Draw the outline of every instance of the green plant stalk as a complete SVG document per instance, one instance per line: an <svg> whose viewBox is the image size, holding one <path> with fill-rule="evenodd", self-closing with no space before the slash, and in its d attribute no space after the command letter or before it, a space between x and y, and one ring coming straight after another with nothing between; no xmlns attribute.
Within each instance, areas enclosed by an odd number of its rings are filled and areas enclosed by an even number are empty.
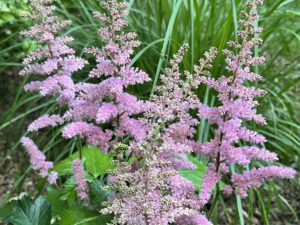
<svg viewBox="0 0 300 225"><path fill-rule="evenodd" d="M79 153L79 157L81 161L83 157L81 156L83 156L82 151L82 144L80 139L78 139L77 142L77 146Z"/></svg>
<svg viewBox="0 0 300 225"><path fill-rule="evenodd" d="M209 219L210 219L216 207L220 194L220 187L218 182L216 185L216 191L212 204L207 216L208 218Z"/></svg>

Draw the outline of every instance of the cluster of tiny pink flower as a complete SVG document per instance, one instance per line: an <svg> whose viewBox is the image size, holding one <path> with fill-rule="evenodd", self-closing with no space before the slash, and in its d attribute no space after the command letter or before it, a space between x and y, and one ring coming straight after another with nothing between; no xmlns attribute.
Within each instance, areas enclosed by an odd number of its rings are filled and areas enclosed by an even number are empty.
<svg viewBox="0 0 300 225"><path fill-rule="evenodd" d="M187 48L185 44L174 57L171 63L171 67L166 69L166 75L162 75L162 85L156 88L156 94L152 95L150 106L141 120L147 128L147 133L146 138L141 141L132 142L127 152L128 156L121 155L118 159L118 151L114 150L112 153L117 157L116 161L117 169L110 174L112 177L109 187L117 193L114 198L106 203L106 207L101 212L105 214L113 213L116 216L112 224L130 224L134 225L143 224L154 225L159 224L164 225L172 223L181 224L212 225L200 211L200 205L198 197L195 194L195 188L193 183L178 174L178 169L194 169L195 167L187 158L187 154L193 152L195 148L200 148L200 144L192 140L193 137L196 132L194 128L199 122L190 115L190 110L197 109L199 100L192 90L195 86L185 82L180 78L179 64L182 60ZM210 67L211 60L214 56L209 59L203 60L203 68ZM132 155L137 159L133 165L128 160ZM194 76L190 74L189 79L193 82L198 76Z"/></svg>
<svg viewBox="0 0 300 225"><path fill-rule="evenodd" d="M26 66L20 73L22 76L34 74L41 76L37 81L33 81L25 86L25 91L39 91L42 96L48 95L57 97L58 104L70 104L73 100L75 96L75 85L71 76L75 72L83 68L87 61L81 58L76 57L74 49L67 45L74 39L70 37L59 37L58 32L65 28L72 21L61 21L54 15L55 7L51 4L54 0L31 0L30 3L33 12L24 14L24 16L30 18L36 22L30 29L22 32L22 35L35 40L41 46L27 56L23 62ZM41 151L37 147L32 140L26 137L22 139L23 145L29 154L33 168L40 171L40 174L44 177L48 176L49 183L54 183L58 175L54 172L48 172L52 167L53 163L45 161L45 157ZM32 132L49 126L53 127L64 123L64 118L59 115L44 115L33 122L28 126L28 131Z"/></svg>
<svg viewBox="0 0 300 225"><path fill-rule="evenodd" d="M88 192L89 188L85 178L85 173L83 165L80 159L75 159L77 160L74 160L72 165L73 169L74 178L76 185L76 189L78 197L86 203L90 202L89 201L89 199Z"/></svg>
<svg viewBox="0 0 300 225"><path fill-rule="evenodd" d="M229 166L235 164L246 166L253 160L272 161L277 159L277 155L259 146L266 141L265 137L243 126L243 122L252 121L263 125L267 122L256 110L258 103L255 98L265 94L263 90L245 85L245 81L260 81L261 76L250 71L251 66L257 65L263 62L263 57L253 56L253 47L262 43L261 39L252 37L263 29L253 27L258 18L257 7L262 4L262 0L249 0L247 12L242 12L244 19L240 20L241 29L238 33L241 41L227 43L235 50L224 50L229 76L222 76L216 79L209 76L213 61L217 53L217 49L211 48L194 68L194 74L186 71L182 74L179 67L188 46L183 46L170 62L170 66L161 77L162 84L158 87L147 103L124 91L130 85L140 84L150 80L147 74L131 66L131 57L134 48L139 46L135 33L125 32L127 11L127 3L120 3L116 0L110 0L100 3L105 13L94 12L94 16L107 25L98 31L103 44L102 48L89 48L84 52L93 54L96 58L97 65L89 74L89 78L100 79L99 83L82 82L75 85L71 77L73 73L83 68L87 61L75 56L75 51L66 45L73 39L68 37L58 37L57 32L70 23L69 21L59 21L57 17L52 15L55 9L51 4L54 0L32 0L31 5L36 13L26 15L40 23L23 33L28 37L33 38L47 46L36 50L24 60L26 67L20 74L40 74L48 77L41 81L35 81L26 86L26 90L37 90L43 95L52 95L57 97L59 103L67 105L68 109L64 115L43 115L29 126L28 131L36 131L45 127L60 125L67 122L63 130L63 136L68 139L78 136L90 144L97 146L104 151L110 151L114 158L115 169L109 175L108 187L114 190L115 195L106 202L101 212L105 214L115 214L112 224L151 225L183 224L208 225L212 224L201 211L211 198L212 191L224 175L232 178L222 191L226 194L237 193L246 198L249 188L259 187L263 181L275 178L292 178L296 172L289 168L274 166L253 169L240 174L230 174ZM179 175L178 169L194 169L195 165L188 160L187 155L192 152L208 156L212 159L205 174L199 196L195 192L195 187L192 182ZM38 149L31 139L24 137L22 142L29 155L33 168L44 177L48 176L49 183L55 183L58 174L49 171L53 166ZM84 168L81 160L77 159L72 163L78 197L88 204L88 187L84 175ZM218 91L219 106L209 107L201 103L194 90L203 84ZM194 140L200 117L217 126L213 138L206 143L200 143ZM131 137L129 145L121 144L125 137ZM240 141L256 145L237 146ZM139 119L135 116L142 113L143 117ZM103 124L112 129L103 129ZM199 118L193 116L196 110Z"/></svg>
<svg viewBox="0 0 300 225"><path fill-rule="evenodd" d="M102 48L89 48L84 51L92 54L96 56L97 66L88 74L92 78L102 78L101 82L97 84L87 83L81 83L77 85L77 96L72 102L68 111L66 117L75 121L64 127L63 134L67 139L77 135L83 138L86 138L87 142L100 147L101 150L106 151L121 139L129 135L136 140L142 140L145 136L145 129L139 121L132 116L141 113L146 110L147 104L139 99L123 90L130 85L139 84L149 80L148 74L136 68L131 67L131 61L130 56L132 55L134 47L138 47L141 44L135 40L137 34L130 32L126 33L121 31L128 25L125 19L127 3L119 3L114 0L109 1L100 3L102 8L107 11L104 13L95 12L93 15L107 25L99 30L100 39L103 43ZM110 122L113 132L110 130L102 130L98 125ZM83 120L96 121L96 126L94 123L82 122Z"/></svg>
<svg viewBox="0 0 300 225"><path fill-rule="evenodd" d="M231 75L227 77L223 75L216 79L208 76L201 76L200 81L218 92L218 98L221 104L216 107L211 107L201 104L199 106L199 117L208 119L211 124L217 124L214 137L208 142L203 144L202 148L199 152L209 156L213 159L203 181L200 197L204 205L210 197L212 189L225 174L229 174L229 165L238 164L245 167L253 160L272 161L277 160L277 155L265 149L258 146L266 142L265 137L255 131L249 129L241 124L246 121L253 121L262 125L266 124L265 118L261 115L257 113L256 107L258 103L254 98L264 95L265 91L258 88L246 86L245 81L251 82L261 80L261 76L250 71L251 66L256 66L264 61L264 57L253 56L253 52L254 46L262 44L262 39L254 37L263 30L254 26L259 17L256 8L262 4L262 0L252 0L247 3L247 11L242 12L243 17L240 21L241 30L238 31L239 41L229 41L227 44L235 50L231 50L226 49L223 51L226 57L227 70ZM243 197L246 197L248 188L253 187L258 187L263 181L274 177L285 178L292 178L296 172L289 168L271 166L256 170L255 168L240 175L236 174L232 176L231 183L226 186L225 191L227 194L235 190ZM242 147L236 145L241 141L258 145L256 146L247 145Z"/></svg>
<svg viewBox="0 0 300 225"><path fill-rule="evenodd" d="M49 161L47 161L45 156L38 148L30 138L24 137L21 140L21 142L30 157L30 162L34 170L38 171L40 176L43 177L47 177L48 175L48 181L51 185L52 184L56 183L57 175L57 173L53 172L48 173L50 172L47 171L53 167L53 163Z"/></svg>
<svg viewBox="0 0 300 225"><path fill-rule="evenodd" d="M237 51L224 50L228 70L232 75L227 77L222 75L218 80L211 77L209 71L217 51L213 48L205 54L205 58L200 60L200 65L195 66L195 75L185 71L186 83L182 79L178 65L181 61L186 47L183 47L171 62L171 67L166 69L166 76L161 76L162 84L157 90L157 95L151 96L151 103L142 120L148 129L146 138L141 142L131 144L129 151L139 159L144 159L144 166L138 161L133 166L128 163L120 163L113 175L115 180L111 185L117 192L116 198L109 202L107 208L103 209L102 213L114 213L116 217L114 222L122 224L167 224L176 222L178 224L211 224L200 212L210 199L212 190L218 183L224 175L230 175L229 165L238 164L245 167L253 160L272 161L277 160L277 155L257 146L250 145L241 147L236 146L240 140L258 145L266 142L265 137L243 126L241 122L254 121L262 125L266 124L264 117L256 112L257 102L254 98L262 96L265 92L261 89L245 86L245 81L256 81L261 79L260 75L250 72L250 67L262 63L264 58L253 56L253 47L262 43L261 39L251 37L263 30L259 28L254 28L254 24L258 19L257 6L261 5L262 1L253 0L248 3L246 12L242 12L244 19L240 19L241 29L238 33L241 41L237 42L230 41L228 45ZM247 197L247 190L261 185L263 181L276 177L281 178L292 178L295 174L294 169L276 166L271 166L258 169L255 168L242 174L233 174L230 182L224 189L225 194L231 194L234 190L243 197ZM199 196L194 195L194 186L187 180L178 176L177 171L181 168L194 167L186 158L186 153L197 152L212 158L203 180ZM209 142L200 144L192 140L198 121L191 117L190 110L198 108L198 116L209 120L210 123L218 126L215 132L215 137ZM209 107L202 104L193 92L200 84L204 84L218 92L218 98L221 104L216 107Z"/></svg>
<svg viewBox="0 0 300 225"><path fill-rule="evenodd" d="M139 42L135 41L136 33L125 33L121 30L128 25L125 19L127 3L117 3L117 1L109 1L100 5L108 12L107 16L95 12L95 17L101 20L108 26L99 30L100 37L104 44L102 49L92 48L85 51L96 55L97 67L90 72L90 77L101 77L100 83L74 83L72 77L73 73L82 69L88 62L81 58L75 56L75 50L67 45L74 39L70 37L60 37L58 32L71 23L71 21L60 21L54 14L55 8L52 4L55 0L31 0L30 2L33 12L23 15L34 20L36 24L21 34L37 41L41 46L24 59L25 68L19 74L28 75L34 74L41 75L43 80L33 81L25 86L25 91L39 91L42 96L49 95L56 97L59 104L67 105L67 111L62 115L45 115L32 122L28 127L28 131L33 132L49 126L53 127L67 123L63 130L63 136L68 139L77 136L85 139L88 144L99 146L102 151L106 151L117 143L118 139L129 136L137 140L143 139L146 131L141 122L133 117L146 109L147 105L144 101L140 101L136 97L125 92L125 88L131 85L142 83L149 80L148 75L136 68L131 67L131 56L133 52L133 48L139 46ZM29 153L32 163L43 154L37 148ZM46 172L53 167L49 163L42 164L46 167L37 169L43 171L43 176L47 176ZM99 126L104 123L111 123L111 129L104 130ZM28 150L27 142L23 142L24 147ZM55 172L51 172L52 184Z"/></svg>
<svg viewBox="0 0 300 225"><path fill-rule="evenodd" d="M42 46L31 53L25 58L23 62L26 66L20 73L22 75L29 75L34 74L39 75L44 79L41 81L33 81L25 86L25 91L39 91L42 96L50 95L57 96L60 103L67 104L73 100L75 91L75 85L71 77L73 73L83 68L87 61L81 58L76 57L74 49L73 49L67 45L74 40L72 37L61 37L57 33L72 22L68 20L64 21L60 21L57 16L53 15L56 6L50 5L54 0L44 0L40 1L36 0L33 0L29 2L34 12L23 15L36 21L36 24L32 26L29 30L23 31L22 35L36 40ZM47 48L44 47L46 44Z"/></svg>

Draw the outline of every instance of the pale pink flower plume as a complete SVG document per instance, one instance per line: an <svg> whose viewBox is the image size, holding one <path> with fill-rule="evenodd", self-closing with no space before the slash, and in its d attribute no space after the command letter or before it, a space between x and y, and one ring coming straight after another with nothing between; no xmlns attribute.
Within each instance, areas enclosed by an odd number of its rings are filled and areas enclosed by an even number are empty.
<svg viewBox="0 0 300 225"><path fill-rule="evenodd" d="M28 128L28 131L32 132L33 131L37 131L43 128L51 126L51 127L55 127L55 126L63 124L64 120L63 119L60 115L54 115L48 116L50 115L46 114L37 119L30 124Z"/></svg>
<svg viewBox="0 0 300 225"><path fill-rule="evenodd" d="M46 160L46 156L42 153L31 139L27 137L22 137L21 142L23 146L28 154L30 158L30 162L32 166L32 168L38 172L41 177L47 177L48 175L48 180L51 184L56 183L57 176L58 175L54 172L49 173L49 169L53 168L53 163L49 161Z"/></svg>
<svg viewBox="0 0 300 225"><path fill-rule="evenodd" d="M241 174L235 174L233 175L231 180L232 184L232 186L240 196L244 198L247 197L247 191L251 188L257 188L262 185L263 182L273 179L273 178L290 179L294 177L296 173L296 171L290 168L278 166L270 166L266 167L255 169L257 168L255 168L249 171L247 171ZM228 192L227 189L226 192Z"/></svg>
<svg viewBox="0 0 300 225"><path fill-rule="evenodd" d="M85 202L89 202L89 195L88 197L89 188L85 178L84 169L81 160L77 159L75 160L74 160L72 164L74 179L75 180L77 196L83 201Z"/></svg>

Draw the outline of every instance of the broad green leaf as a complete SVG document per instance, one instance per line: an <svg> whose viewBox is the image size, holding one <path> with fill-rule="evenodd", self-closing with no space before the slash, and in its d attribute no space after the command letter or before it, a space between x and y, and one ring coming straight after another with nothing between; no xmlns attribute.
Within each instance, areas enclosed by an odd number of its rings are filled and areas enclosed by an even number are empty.
<svg viewBox="0 0 300 225"><path fill-rule="evenodd" d="M111 216L105 216L98 213L100 212L89 211L86 209L78 207L73 207L75 208L70 208L65 210L62 215L60 223L60 225L105 225L112 220Z"/></svg>
<svg viewBox="0 0 300 225"><path fill-rule="evenodd" d="M113 169L111 162L112 157L106 153L103 152L96 148L90 147L91 148L87 148L83 155L86 159L86 163L87 171L91 173L95 177L106 174L108 171Z"/></svg>
<svg viewBox="0 0 300 225"><path fill-rule="evenodd" d="M95 147L89 146L82 149L82 155L85 161L85 169L91 174L95 177L106 174L108 171L114 168L112 164L110 163L112 158L108 153L105 153L101 151L97 148ZM60 175L68 175L72 174L72 162L77 158L79 158L79 152L75 153L64 160L60 162L54 167L54 171L55 171Z"/></svg>
<svg viewBox="0 0 300 225"><path fill-rule="evenodd" d="M10 222L15 225L50 225L51 217L51 205L42 197L38 197L34 203L29 197L24 197L24 198L19 201L18 200L18 205L15 207L10 216L8 220Z"/></svg>

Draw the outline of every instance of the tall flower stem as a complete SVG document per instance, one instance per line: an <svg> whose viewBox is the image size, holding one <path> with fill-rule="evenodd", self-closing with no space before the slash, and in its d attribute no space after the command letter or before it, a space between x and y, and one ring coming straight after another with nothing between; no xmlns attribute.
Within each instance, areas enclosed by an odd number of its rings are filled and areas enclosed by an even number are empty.
<svg viewBox="0 0 300 225"><path fill-rule="evenodd" d="M217 205L220 194L220 187L218 182L216 185L216 193L213 200L212 205L208 213L207 218L210 219Z"/></svg>
<svg viewBox="0 0 300 225"><path fill-rule="evenodd" d="M208 218L209 220L217 204L220 193L220 190L219 181L216 185L216 193L211 207L208 214ZM221 159L221 154L220 147L223 140L223 138L225 134L223 132L220 136L219 143L219 147L216 160L216 172L219 173L220 171L220 167L222 162ZM237 69L236 69L233 74L233 77L231 83L230 81L230 86L233 86L237 78ZM223 122L229 121L230 117L228 113L228 112L226 112L223 117ZM228 101L231 101L232 99L232 91L230 91L228 97ZM244 46L245 41L244 39L243 44ZM238 65L239 63L239 58L238 60Z"/></svg>
<svg viewBox="0 0 300 225"><path fill-rule="evenodd" d="M79 157L81 161L83 157L82 148L82 144L80 139L78 139L77 142L77 146L79 153Z"/></svg>

